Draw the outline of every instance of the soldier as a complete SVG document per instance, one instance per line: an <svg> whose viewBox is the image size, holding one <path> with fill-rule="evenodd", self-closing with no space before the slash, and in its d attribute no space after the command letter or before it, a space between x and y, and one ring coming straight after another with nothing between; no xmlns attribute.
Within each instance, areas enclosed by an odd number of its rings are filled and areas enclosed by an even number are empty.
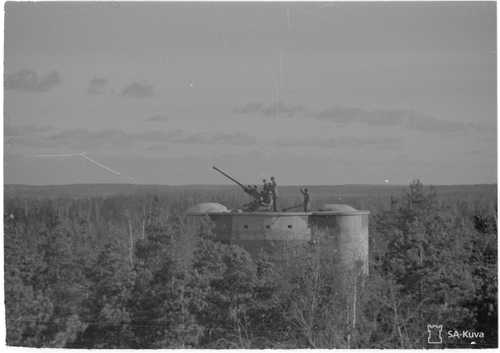
<svg viewBox="0 0 500 353"><path fill-rule="evenodd" d="M266 179L263 179L262 182L262 189L260 193L262 197L264 203L269 203L268 196L268 191L269 189L268 184Z"/></svg>
<svg viewBox="0 0 500 353"><path fill-rule="evenodd" d="M262 182L263 183L262 188L262 192L266 194L267 194L268 184L266 179L263 179Z"/></svg>
<svg viewBox="0 0 500 353"><path fill-rule="evenodd" d="M309 212L310 208L311 199L307 188L301 188L300 190L304 198L303 205L304 212Z"/></svg>
<svg viewBox="0 0 500 353"><path fill-rule="evenodd" d="M272 193L273 209L274 212L277 212L277 201L278 195L277 188L277 184L273 175L271 178L270 187L270 189Z"/></svg>
<svg viewBox="0 0 500 353"><path fill-rule="evenodd" d="M269 204L270 201L271 203L272 196L269 190L265 190L267 191L261 191L260 195L261 195L262 202L265 204Z"/></svg>
<svg viewBox="0 0 500 353"><path fill-rule="evenodd" d="M267 210L271 210L275 211L274 204L274 202L273 193L271 189L268 189L267 204Z"/></svg>

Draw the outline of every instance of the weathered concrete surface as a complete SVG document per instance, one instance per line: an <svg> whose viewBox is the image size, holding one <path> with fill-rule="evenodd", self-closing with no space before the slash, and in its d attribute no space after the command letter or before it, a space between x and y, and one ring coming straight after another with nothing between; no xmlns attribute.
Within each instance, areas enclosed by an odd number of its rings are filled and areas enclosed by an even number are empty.
<svg viewBox="0 0 500 353"><path fill-rule="evenodd" d="M343 273L354 273L362 275L368 275L368 220L369 212L356 210L348 205L325 205L321 211L311 212L226 212L224 206L217 204L217 212L206 212L212 208L212 204L200 204L204 207L192 208L192 215L208 215L215 224L214 232L220 241L239 245L254 255L262 250L269 252L275 258L280 258L280 252L287 251L298 244L317 243L323 249L322 253L333 257L336 265L334 270Z"/></svg>
<svg viewBox="0 0 500 353"><path fill-rule="evenodd" d="M323 212L310 215L310 223L314 228L313 233L319 237L320 244L324 247L331 250L331 256L338 257L339 270L350 272L355 271L367 276L369 268L368 264L369 248L368 220L369 212L358 211L347 214L336 214Z"/></svg>

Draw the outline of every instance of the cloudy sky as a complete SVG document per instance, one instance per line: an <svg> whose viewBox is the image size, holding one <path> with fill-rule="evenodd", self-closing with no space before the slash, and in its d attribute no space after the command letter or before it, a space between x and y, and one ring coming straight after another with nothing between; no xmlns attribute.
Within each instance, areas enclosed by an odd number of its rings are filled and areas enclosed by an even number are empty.
<svg viewBox="0 0 500 353"><path fill-rule="evenodd" d="M281 184L382 184L386 179L393 184L404 184L417 177L427 184L496 183L496 11L494 3L292 3L222 3L10 3L6 5L5 29L4 124L5 183L52 184L108 182L129 182L167 184L227 183L210 168L215 164L250 184L273 174Z"/></svg>

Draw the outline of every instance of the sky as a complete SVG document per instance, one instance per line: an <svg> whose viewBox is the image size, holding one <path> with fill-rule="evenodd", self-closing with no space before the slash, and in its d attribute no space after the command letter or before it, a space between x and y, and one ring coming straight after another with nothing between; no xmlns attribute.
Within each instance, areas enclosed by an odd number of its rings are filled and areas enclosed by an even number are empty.
<svg viewBox="0 0 500 353"><path fill-rule="evenodd" d="M496 7L494 2L352 3L63 3L9 2L5 5L4 96L4 182L11 184L133 183L148 184L225 184L229 182L210 168L215 164L245 183L253 184L274 174L279 184L319 185L358 184L405 184L417 178L425 184L472 184L497 182L496 89Z"/></svg>

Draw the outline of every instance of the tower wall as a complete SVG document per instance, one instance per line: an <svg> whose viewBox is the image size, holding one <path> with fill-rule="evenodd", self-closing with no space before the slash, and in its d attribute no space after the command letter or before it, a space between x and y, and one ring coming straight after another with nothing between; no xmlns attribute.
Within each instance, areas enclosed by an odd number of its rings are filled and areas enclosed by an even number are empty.
<svg viewBox="0 0 500 353"><path fill-rule="evenodd" d="M335 271L368 275L368 257L369 245L368 222L369 212L356 210L350 208L342 211L298 212L251 212L229 213L212 212L206 213L215 224L214 232L217 240L241 246L254 255L262 250L266 251L278 259L282 257L282 252L287 251L297 245L311 243L319 244L323 256L331 256L335 265Z"/></svg>
<svg viewBox="0 0 500 353"><path fill-rule="evenodd" d="M322 212L313 213L309 218L309 222L313 230L314 238L319 240L320 245L330 252L328 256L332 256L336 259L336 263L339 271L367 275L369 267L368 265L369 247L368 220L369 213L366 211L355 211L346 213Z"/></svg>
<svg viewBox="0 0 500 353"><path fill-rule="evenodd" d="M229 243L239 245L253 255L255 255L262 251L267 252L274 260L279 260L292 248L301 244L308 243L312 238L311 228L309 224L308 214L302 213L287 213L253 212L251 213L213 214L209 215L215 225L214 232L218 240Z"/></svg>

